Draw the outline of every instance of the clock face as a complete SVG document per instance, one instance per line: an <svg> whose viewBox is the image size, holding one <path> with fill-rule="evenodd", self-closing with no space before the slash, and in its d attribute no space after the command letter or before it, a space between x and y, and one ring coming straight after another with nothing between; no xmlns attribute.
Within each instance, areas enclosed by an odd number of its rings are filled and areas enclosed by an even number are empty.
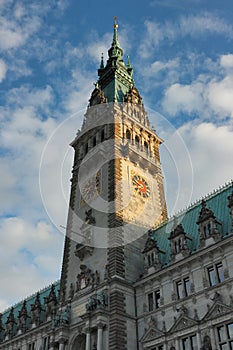
<svg viewBox="0 0 233 350"><path fill-rule="evenodd" d="M150 195L150 188L147 182L142 176L138 175L134 175L132 178L132 184L135 191L138 195L143 197L144 198L148 198Z"/></svg>
<svg viewBox="0 0 233 350"><path fill-rule="evenodd" d="M87 202L91 200L95 197L100 193L100 174L99 172L94 176L93 176L90 178L83 184L82 189L82 195L83 199Z"/></svg>

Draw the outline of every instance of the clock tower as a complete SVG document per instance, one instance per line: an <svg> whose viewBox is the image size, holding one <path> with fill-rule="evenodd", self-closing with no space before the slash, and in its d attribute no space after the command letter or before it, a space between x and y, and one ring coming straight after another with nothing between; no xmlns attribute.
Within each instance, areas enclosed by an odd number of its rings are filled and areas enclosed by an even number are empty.
<svg viewBox="0 0 233 350"><path fill-rule="evenodd" d="M98 80L91 95L82 126L71 144L75 151L71 185L71 191L61 279L60 300L63 305L69 304L71 308L71 324L79 326L79 334L74 335L74 348L90 350L96 346L98 350L136 349L137 336L134 303L135 299L133 283L138 279L143 269L143 257L142 252L148 230L158 225L167 218L167 214L159 152L162 141L151 127L139 92L134 84L133 73L129 58L125 64L123 60L123 53L118 40L118 26L115 19L112 45L108 52L108 58L106 65L102 56L98 74Z"/></svg>

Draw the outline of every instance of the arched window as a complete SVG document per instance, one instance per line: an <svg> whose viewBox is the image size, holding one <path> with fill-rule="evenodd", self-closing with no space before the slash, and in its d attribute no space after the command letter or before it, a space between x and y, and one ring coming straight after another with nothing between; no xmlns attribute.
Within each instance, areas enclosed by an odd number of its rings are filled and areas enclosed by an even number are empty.
<svg viewBox="0 0 233 350"><path fill-rule="evenodd" d="M135 142L137 146L138 147L139 147L140 141L139 137L136 135L135 138Z"/></svg>
<svg viewBox="0 0 233 350"><path fill-rule="evenodd" d="M130 140L131 138L131 134L129 130L127 128L126 135L126 139Z"/></svg>
<svg viewBox="0 0 233 350"><path fill-rule="evenodd" d="M96 136L94 136L93 141L93 147L97 146L96 145Z"/></svg>
<svg viewBox="0 0 233 350"><path fill-rule="evenodd" d="M85 154L89 153L88 152L88 142L85 147Z"/></svg>
<svg viewBox="0 0 233 350"><path fill-rule="evenodd" d="M148 144L145 140L144 145L144 149L148 155Z"/></svg>

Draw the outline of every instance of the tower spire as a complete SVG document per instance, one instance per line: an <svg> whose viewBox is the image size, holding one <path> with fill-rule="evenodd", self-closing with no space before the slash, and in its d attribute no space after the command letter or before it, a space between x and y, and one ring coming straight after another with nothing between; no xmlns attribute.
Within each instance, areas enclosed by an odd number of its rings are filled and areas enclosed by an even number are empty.
<svg viewBox="0 0 233 350"><path fill-rule="evenodd" d="M114 30L113 37L113 41L112 46L120 46L118 39L118 30L117 32L118 26L117 21L118 17L116 16L114 16L114 24L113 26Z"/></svg>
<svg viewBox="0 0 233 350"><path fill-rule="evenodd" d="M114 22L113 29L114 27L113 38L112 45L108 52L110 60L111 59L113 58L122 60L123 55L123 51L120 45L118 38L118 33L117 28L118 30L117 16L114 17Z"/></svg>

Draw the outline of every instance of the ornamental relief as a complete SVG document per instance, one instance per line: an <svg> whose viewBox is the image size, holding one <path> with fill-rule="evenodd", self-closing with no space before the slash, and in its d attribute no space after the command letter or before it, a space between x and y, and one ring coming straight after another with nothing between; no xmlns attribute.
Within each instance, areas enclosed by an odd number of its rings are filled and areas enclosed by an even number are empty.
<svg viewBox="0 0 233 350"><path fill-rule="evenodd" d="M76 290L77 291L79 291L91 286L93 288L98 285L100 281L100 277L98 272L97 270L94 272L85 265L83 263L80 267L81 272L77 275Z"/></svg>

